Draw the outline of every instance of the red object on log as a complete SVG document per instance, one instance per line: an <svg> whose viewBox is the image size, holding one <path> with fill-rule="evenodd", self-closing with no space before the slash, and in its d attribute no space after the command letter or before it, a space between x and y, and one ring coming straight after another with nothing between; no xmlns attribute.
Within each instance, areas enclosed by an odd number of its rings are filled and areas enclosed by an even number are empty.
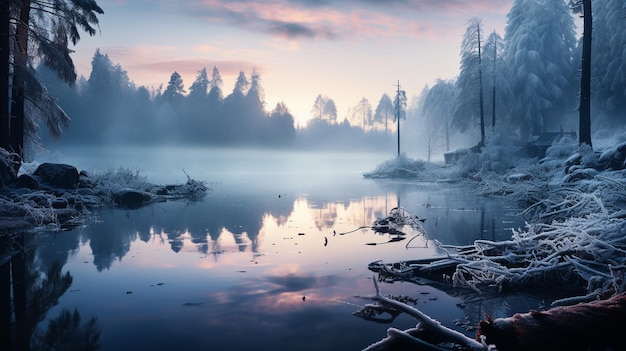
<svg viewBox="0 0 626 351"><path fill-rule="evenodd" d="M609 299L577 304L571 306L557 307L541 312L532 310L528 313L516 314L511 317L494 319L490 317L479 322L476 338L480 340L481 335L485 335L487 344L494 344L499 351L503 351L582 350L626 350L626 338L624 326L626 322L626 294L620 294Z"/></svg>

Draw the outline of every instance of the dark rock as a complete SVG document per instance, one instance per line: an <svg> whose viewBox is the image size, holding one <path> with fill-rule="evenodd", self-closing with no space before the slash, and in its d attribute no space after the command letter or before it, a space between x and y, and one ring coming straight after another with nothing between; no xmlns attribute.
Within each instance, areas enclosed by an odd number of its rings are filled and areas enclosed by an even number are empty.
<svg viewBox="0 0 626 351"><path fill-rule="evenodd" d="M51 207L55 209L63 209L68 207L68 202L66 199L62 198L55 198L51 203Z"/></svg>
<svg viewBox="0 0 626 351"><path fill-rule="evenodd" d="M79 195L96 196L96 193L91 189L93 188L78 188L76 192Z"/></svg>
<svg viewBox="0 0 626 351"><path fill-rule="evenodd" d="M38 182L36 178L31 175L27 174L21 174L17 179L15 182L16 187L21 188L26 188L32 190L39 190L40 188L39 182Z"/></svg>
<svg viewBox="0 0 626 351"><path fill-rule="evenodd" d="M151 194L142 191L126 188L113 192L113 201L119 206L130 208L137 208L149 203L152 198Z"/></svg>
<svg viewBox="0 0 626 351"><path fill-rule="evenodd" d="M77 169L71 165L61 164L43 163L35 170L34 175L40 178L42 182L54 188L74 189L78 186L79 180L79 175Z"/></svg>
<svg viewBox="0 0 626 351"><path fill-rule="evenodd" d="M157 189L155 193L160 196L168 195L168 193L169 193L167 188L161 188Z"/></svg>
<svg viewBox="0 0 626 351"><path fill-rule="evenodd" d="M623 143L615 147L610 148L605 151L601 154L599 158L599 162L605 170L606 169L621 170L626 168L626 143Z"/></svg>

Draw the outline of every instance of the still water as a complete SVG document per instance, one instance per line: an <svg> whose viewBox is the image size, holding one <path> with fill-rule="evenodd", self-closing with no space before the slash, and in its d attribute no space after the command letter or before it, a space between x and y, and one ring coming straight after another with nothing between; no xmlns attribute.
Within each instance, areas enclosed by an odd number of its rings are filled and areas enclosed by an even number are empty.
<svg viewBox="0 0 626 351"><path fill-rule="evenodd" d="M384 337L389 326L404 329L415 325L415 321L401 314L390 325L367 321L351 315L367 302L353 296L375 294L368 263L378 260L388 262L442 256L432 241L437 240L447 244L468 244L477 238L496 239L509 238L510 228L524 225L515 208L504 201L480 197L454 183L363 180L361 174L385 159L388 155L261 152L255 151L162 149L86 150L81 155L72 149L55 155L55 159L91 171L121 167L139 169L152 183L183 183L187 176L210 183L212 189L203 200L159 203L137 210L105 209L95 213L97 221L82 228L56 233L38 233L25 240L37 244L26 264L41 275L56 268L71 277L71 285L61 294L57 304L40 312L34 333L44 333L63 310L77 311L83 324L93 317L101 331L99 339L101 350L358 350ZM418 299L417 307L449 326L462 323L473 324L486 312L498 317L536 306L532 299L503 303L494 302L460 306L460 297L444 293L431 286L408 283L382 284L383 294L406 295ZM399 205L425 220L425 236L410 232L405 241L389 242L390 234L377 234L366 227Z"/></svg>

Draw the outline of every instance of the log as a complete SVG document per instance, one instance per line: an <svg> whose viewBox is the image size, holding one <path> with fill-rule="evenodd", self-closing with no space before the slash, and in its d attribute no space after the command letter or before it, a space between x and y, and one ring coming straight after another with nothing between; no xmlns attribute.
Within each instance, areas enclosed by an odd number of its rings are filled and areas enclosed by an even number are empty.
<svg viewBox="0 0 626 351"><path fill-rule="evenodd" d="M583 351L592 350L626 350L626 339L623 334L623 324L626 319L626 294L622 293L608 299L573 305L557 307L541 312L533 310L527 313L516 314L511 317L493 319L489 317L479 322L476 340L485 340L487 344L494 344L499 351L508 351L579 350Z"/></svg>

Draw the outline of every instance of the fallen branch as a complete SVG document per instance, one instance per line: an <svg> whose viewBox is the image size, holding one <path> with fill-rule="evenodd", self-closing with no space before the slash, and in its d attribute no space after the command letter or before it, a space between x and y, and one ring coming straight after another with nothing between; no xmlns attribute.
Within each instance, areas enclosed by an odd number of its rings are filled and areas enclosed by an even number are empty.
<svg viewBox="0 0 626 351"><path fill-rule="evenodd" d="M486 345L476 341L455 330L448 328L417 309L399 301L394 300L381 295L376 279L372 278L376 292L376 296L356 296L359 297L376 301L379 305L367 305L361 310L355 313L359 314L370 308L374 308L378 310L385 309L403 312L418 320L418 325L414 328L406 331L402 331L392 328L388 329L388 337L364 349L370 351L387 349L392 344L399 342L413 344L424 348L427 350L448 350L438 345L442 343L449 343L463 347L466 350L487 350Z"/></svg>

